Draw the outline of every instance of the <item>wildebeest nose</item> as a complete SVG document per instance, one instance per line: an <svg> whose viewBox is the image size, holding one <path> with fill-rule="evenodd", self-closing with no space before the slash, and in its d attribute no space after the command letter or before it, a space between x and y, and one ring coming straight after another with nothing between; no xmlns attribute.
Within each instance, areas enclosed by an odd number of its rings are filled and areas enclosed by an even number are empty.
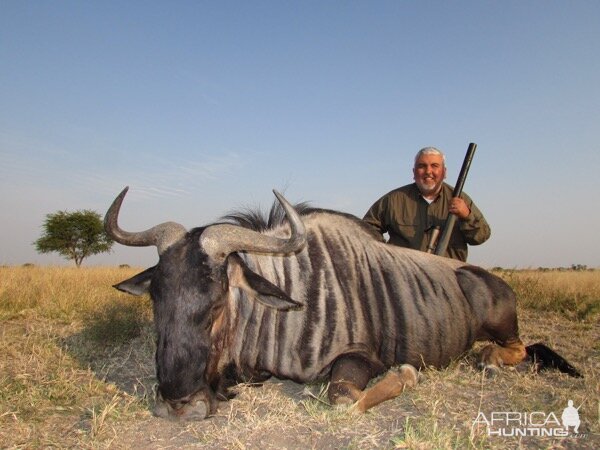
<svg viewBox="0 0 600 450"><path fill-rule="evenodd" d="M165 400L159 395L157 395L156 404L153 410L153 414L157 417L172 420L184 421L203 420L209 415L210 409L203 396L197 396L196 398L192 398L189 402L172 402Z"/></svg>

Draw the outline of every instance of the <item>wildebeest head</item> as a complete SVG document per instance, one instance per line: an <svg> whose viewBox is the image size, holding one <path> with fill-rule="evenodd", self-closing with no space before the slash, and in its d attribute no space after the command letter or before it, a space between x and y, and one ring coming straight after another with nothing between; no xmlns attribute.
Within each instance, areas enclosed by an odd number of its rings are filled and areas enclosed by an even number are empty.
<svg viewBox="0 0 600 450"><path fill-rule="evenodd" d="M274 191L275 195L285 210L290 226L290 238L281 238L270 236L235 225L222 223L187 231L182 225L171 222L160 224L145 231L132 233L122 230L118 225L118 214L128 187L112 203L105 217L105 229L112 239L126 246L156 246L159 254L158 264L131 278L115 285L117 289L136 295L149 292L153 302L154 319L157 336L156 363L158 386L155 414L159 416L186 419L204 418L216 410L215 396L220 382L215 364L215 354L219 349L215 339L223 330L225 309L230 289L242 289L251 297L270 307L283 310L300 306L279 288L250 270L235 252L247 252L267 254L287 254L299 251L306 244L306 231L299 215L283 196Z"/></svg>

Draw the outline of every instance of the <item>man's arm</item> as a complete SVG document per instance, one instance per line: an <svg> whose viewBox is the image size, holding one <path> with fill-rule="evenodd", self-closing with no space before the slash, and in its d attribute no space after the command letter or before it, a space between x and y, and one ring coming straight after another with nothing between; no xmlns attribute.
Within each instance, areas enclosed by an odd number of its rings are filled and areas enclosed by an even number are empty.
<svg viewBox="0 0 600 450"><path fill-rule="evenodd" d="M387 201L385 196L375 202L369 209L363 218L363 220L371 225L382 235L387 231L387 226L384 219Z"/></svg>
<svg viewBox="0 0 600 450"><path fill-rule="evenodd" d="M491 230L489 225L481 212L468 196L462 195L466 197L465 201L470 211L466 217L462 218L459 217L459 228L464 237L466 242L470 245L478 245L483 243L488 240L491 235Z"/></svg>

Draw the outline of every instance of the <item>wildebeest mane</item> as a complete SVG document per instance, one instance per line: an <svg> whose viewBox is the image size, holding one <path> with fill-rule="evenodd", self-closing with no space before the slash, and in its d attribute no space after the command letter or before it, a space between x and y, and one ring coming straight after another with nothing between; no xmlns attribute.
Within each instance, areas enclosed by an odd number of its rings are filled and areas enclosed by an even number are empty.
<svg viewBox="0 0 600 450"><path fill-rule="evenodd" d="M259 207L246 207L232 211L220 218L219 223L228 223L240 226L249 229L260 232L266 231L284 223L287 219L283 208L278 202L274 202L267 213ZM306 214L313 209L308 202L300 202L293 206L300 215Z"/></svg>
<svg viewBox="0 0 600 450"><path fill-rule="evenodd" d="M258 207L253 208L249 207L234 210L225 215L220 218L219 223L228 223L236 225L256 231L261 232L271 229L280 225L287 221L284 209L277 201L273 203L268 213ZM326 213L341 216L351 220L372 235L378 240L382 240L381 235L370 225L351 214L333 210L320 208L311 206L309 202L299 202L293 206L302 217L314 213Z"/></svg>

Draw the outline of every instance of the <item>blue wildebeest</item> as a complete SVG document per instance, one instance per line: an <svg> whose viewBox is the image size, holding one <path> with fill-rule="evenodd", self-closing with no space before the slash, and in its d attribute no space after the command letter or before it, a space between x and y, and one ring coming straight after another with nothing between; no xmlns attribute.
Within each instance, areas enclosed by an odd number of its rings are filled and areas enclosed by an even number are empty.
<svg viewBox="0 0 600 450"><path fill-rule="evenodd" d="M480 268L462 262L386 244L365 222L344 213L313 209L298 213L278 192L274 193L284 209L278 224L253 228L252 214L237 215L237 223L219 223L187 231L183 226L169 221L142 232L130 233L118 227L118 215L127 187L112 204L105 217L105 230L115 241L128 246L157 246L159 264L114 287L136 295L151 293L157 337L156 362L158 385L155 415L194 420L215 413L218 399L228 399L227 388L243 380L262 381L272 376L301 383L330 378L329 399L334 404L352 404L359 412L400 394L405 387L417 384L417 368L429 366L442 367L471 348L476 340L491 340L481 353L480 366L490 369L506 364L518 364L530 353L572 375L580 375L565 361L541 343L526 348L518 336L515 295L504 281ZM386 375L368 389L369 380L387 371Z"/></svg>

